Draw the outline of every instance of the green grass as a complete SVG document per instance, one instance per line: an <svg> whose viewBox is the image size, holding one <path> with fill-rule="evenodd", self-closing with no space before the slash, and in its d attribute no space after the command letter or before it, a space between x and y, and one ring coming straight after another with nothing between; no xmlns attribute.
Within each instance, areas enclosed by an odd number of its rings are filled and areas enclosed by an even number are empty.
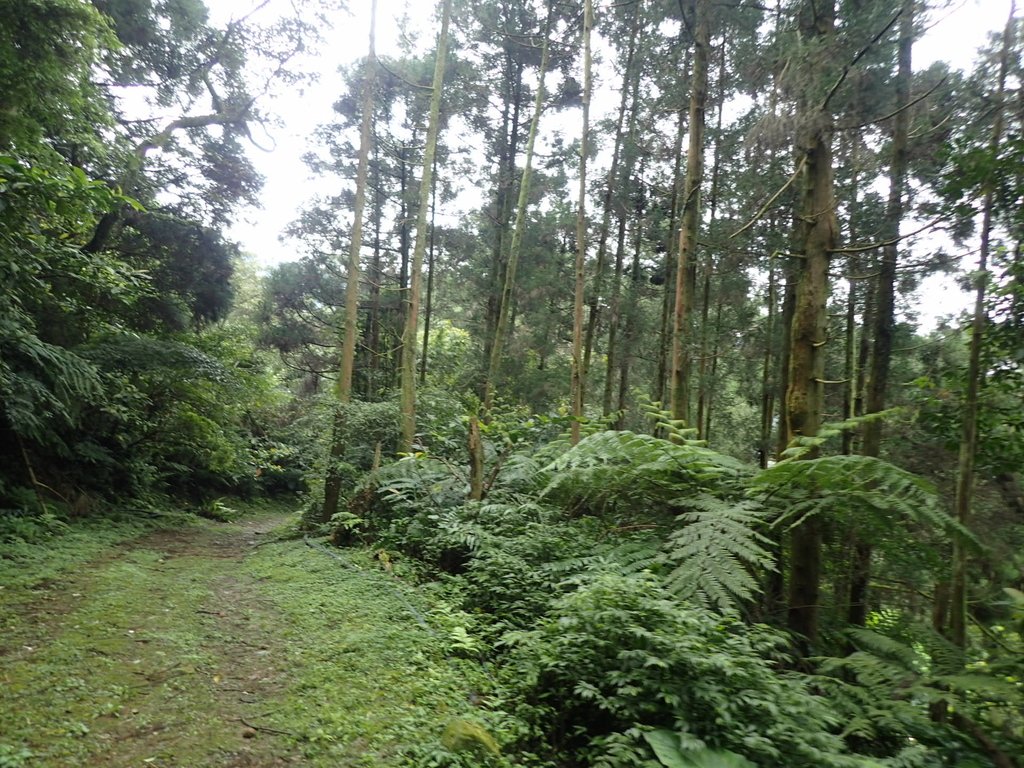
<svg viewBox="0 0 1024 768"><path fill-rule="evenodd" d="M459 637L444 626L448 613L443 605L432 604L381 570L366 554L345 553L345 565L321 552L293 543L265 547L244 564L287 621L282 629L283 651L294 677L284 699L284 705L273 719L274 727L294 733L310 766L392 766L414 761L424 764L451 759L439 745L444 728L454 719L471 719L501 730L502 714L480 710L471 704L472 694L490 684L478 664L451 655ZM469 764L488 764L477 756ZM430 620L426 628L417 619L424 617Z"/></svg>
<svg viewBox="0 0 1024 768"><path fill-rule="evenodd" d="M0 699L6 741L27 748L36 758L30 765L55 766L111 764L102 759L111 743L146 733L137 761L163 758L158 730L172 729L189 734L189 739L174 738L175 744L194 742L206 752L232 746L217 731L206 729L210 719L203 714L216 710L208 681L215 674L216 658L203 643L204 628L197 608L209 599L206 583L212 573L209 561L185 557L166 561L161 553L141 548L69 582L70 591L51 600L3 634L11 650L0 676L4 686ZM200 765L177 753L178 765Z"/></svg>
<svg viewBox="0 0 1024 768"><path fill-rule="evenodd" d="M264 509L254 523L251 516L229 524L193 520L181 529L137 537L143 528L133 524L84 525L35 544L19 543L0 566L0 724L0 768L70 768L74 766L201 768L237 764L269 765L284 757L311 768L508 765L506 760L468 753L453 756L440 745L447 725L463 720L484 725L500 742L512 739L508 716L478 703L491 682L472 658L471 620L441 599L402 584L367 553L347 552L333 558L298 541L277 541L255 531L285 520L281 510Z"/></svg>

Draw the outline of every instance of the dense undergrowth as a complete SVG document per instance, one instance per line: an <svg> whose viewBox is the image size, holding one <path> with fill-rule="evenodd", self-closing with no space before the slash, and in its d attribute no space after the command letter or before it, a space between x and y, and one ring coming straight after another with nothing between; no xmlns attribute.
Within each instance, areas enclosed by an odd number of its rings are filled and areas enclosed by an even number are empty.
<svg viewBox="0 0 1024 768"><path fill-rule="evenodd" d="M855 526L893 572L927 580L939 575L943 549L953 537L977 546L941 509L929 484L885 462L858 456L808 457L809 444L793 448L802 461L784 461L763 472L708 449L662 419L661 436L595 429L573 448L554 422L490 426L486 498L467 501L470 484L460 458L444 449L413 454L368 473L332 524L336 544L367 545L445 596L461 617L464 643L492 672L481 707L500 734L504 756L491 763L539 766L902 766L988 766L1022 750L1020 637L1009 623L999 640L1010 654L983 643L965 655L928 627L926 618L900 603L869 617L868 627L854 631L832 618L808 658L803 644L779 628L784 620L766 596L775 563L778 531L809 514L826 516L837 526ZM481 765L453 752L429 765Z"/></svg>

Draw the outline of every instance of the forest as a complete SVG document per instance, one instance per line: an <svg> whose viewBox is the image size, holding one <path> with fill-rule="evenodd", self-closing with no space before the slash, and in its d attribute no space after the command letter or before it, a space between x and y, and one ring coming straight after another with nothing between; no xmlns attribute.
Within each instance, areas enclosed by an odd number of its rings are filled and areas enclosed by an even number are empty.
<svg viewBox="0 0 1024 768"><path fill-rule="evenodd" d="M0 662L0 765L371 766L1024 768L1024 22L1013 0L983 3L993 31L968 68L915 62L915 47L954 2L932 0L438 0L426 27L411 20L384 46L376 0L0 0ZM185 618L165 621L168 642L195 642L191 621L220 621L216 640L254 670L264 652L280 667L281 714L252 726L218 758L173 748L115 759L117 742L87 742L131 715L137 681L113 663L149 663L140 644L73 646L74 633L121 625L120 612L163 602ZM332 118L305 139L308 188L268 189L253 159L290 119L285 109L317 76L332 92ZM295 258L266 268L228 230L273 193L302 203L285 235ZM351 64L319 76L309 66L356 18L369 20ZM174 673L223 678L208 661L171 650ZM198 689L174 683L183 718L206 718ZM102 672L109 712L81 703ZM274 757L238 756L261 740L277 739ZM253 592L252 621L237 618L243 587ZM191 730L189 750L221 737ZM106 583L103 603L80 597ZM57 635L61 611L78 623Z"/></svg>

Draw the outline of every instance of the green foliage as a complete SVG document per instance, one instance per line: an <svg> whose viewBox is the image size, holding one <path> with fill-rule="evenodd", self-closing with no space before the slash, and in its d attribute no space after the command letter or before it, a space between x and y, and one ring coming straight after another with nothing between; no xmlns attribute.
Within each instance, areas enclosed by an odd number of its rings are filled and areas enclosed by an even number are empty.
<svg viewBox="0 0 1024 768"><path fill-rule="evenodd" d="M33 151L44 136L52 139L61 147L73 147L87 143L97 145L95 127L109 124L110 120L93 75L104 49L115 46L116 42L106 21L91 4L70 0L3 0L0 4L0 81L4 84L0 104L0 150Z"/></svg>
<svg viewBox="0 0 1024 768"><path fill-rule="evenodd" d="M614 515L615 519L650 522L657 526L672 526L658 548L640 551L631 558L635 565L665 572L666 586L684 598L697 597L723 610L732 610L758 592L756 570L771 567L767 541L761 532L767 525L761 506L741 498L750 469L738 462L691 441L675 443L656 437L631 432L603 431L586 437L545 468L544 476L550 479L541 497L564 504L570 512L589 512ZM666 423L665 427L678 431L678 426Z"/></svg>
<svg viewBox="0 0 1024 768"><path fill-rule="evenodd" d="M0 279L6 288L0 296L0 397L6 422L17 434L40 442L51 438L55 428L75 424L81 415L81 403L95 401L100 389L99 371L65 341L63 324L70 320L82 320L74 338L102 319L95 314L83 319L84 302L129 300L139 291L138 277L113 260L91 259L80 251L80 241L94 217L114 204L117 198L104 185L87 180L83 172L51 157L32 165L7 155L0 155Z"/></svg>
<svg viewBox="0 0 1024 768"><path fill-rule="evenodd" d="M666 511L668 506L684 497L705 491L723 495L740 492L740 481L750 470L735 460L695 444L676 444L648 435L625 431L602 431L586 437L547 466L544 471L550 479L542 495L579 511L604 511L624 513L639 508L642 500L648 509L656 504Z"/></svg>
<svg viewBox="0 0 1024 768"><path fill-rule="evenodd" d="M785 638L766 628L746 625L677 601L650 575L624 576L602 574L577 580L577 588L555 601L552 612L532 630L509 635L514 651L509 673L530 705L524 710L539 737L548 740L559 755L575 754L587 764L598 762L603 737L628 731L635 723L686 733L686 747L730 750L763 766L824 765L856 765L844 756L841 741L831 733L838 723L824 700L814 695L808 683L797 675L780 673L773 667ZM641 733L634 733L635 749L643 748ZM624 765L632 763L604 761L603 765Z"/></svg>
<svg viewBox="0 0 1024 768"><path fill-rule="evenodd" d="M908 742L916 744L919 764L951 765L984 764L976 743L951 725L948 719L933 718L932 708L939 705L988 723L991 732L1001 732L1017 745L1004 747L1011 753L1024 742L1005 718L1020 710L1024 701L1024 690L1017 679L963 669L963 651L928 629L903 622L892 626L880 626L875 630L855 628L848 631L857 651L845 657L821 659L817 684L828 693L844 722L843 737L862 751L875 755L899 754Z"/></svg>
<svg viewBox="0 0 1024 768"><path fill-rule="evenodd" d="M697 749L683 750L680 745L681 740L678 734L664 729L644 732L644 738L651 747L661 764L667 768L755 768L754 764L737 754L726 750Z"/></svg>
<svg viewBox="0 0 1024 768"><path fill-rule="evenodd" d="M796 526L809 516L828 514L834 519L844 519L857 528L859 536L883 549L904 539L893 540L893 528L914 524L929 538L947 540L954 537L978 547L977 540L944 511L931 482L878 458L856 455L832 455L809 459L792 457L760 472L751 482L751 495L777 510L775 525Z"/></svg>

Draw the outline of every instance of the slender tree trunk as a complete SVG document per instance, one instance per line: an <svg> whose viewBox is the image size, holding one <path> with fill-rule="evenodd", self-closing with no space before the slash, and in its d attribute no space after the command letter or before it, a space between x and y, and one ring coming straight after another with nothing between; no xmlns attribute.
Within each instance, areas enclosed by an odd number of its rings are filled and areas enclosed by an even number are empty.
<svg viewBox="0 0 1024 768"><path fill-rule="evenodd" d="M714 391L714 385L717 379L717 372L719 361L719 351L720 347L723 304L721 300L716 304L716 314L713 339L714 337L713 348L711 354L710 379L711 385L709 392ZM709 395L702 430L703 439L710 441L713 410L713 400Z"/></svg>
<svg viewBox="0 0 1024 768"><path fill-rule="evenodd" d="M516 161L518 153L520 113L522 109L523 94L522 79L524 68L523 62L506 53L505 88L502 115L502 144L499 165L495 206L496 234L493 247L485 319L484 348L484 365L489 365L493 340L498 322L502 292L505 281L505 253L509 240L509 221L512 215L512 193L515 183ZM481 385L481 400L486 399Z"/></svg>
<svg viewBox="0 0 1024 768"><path fill-rule="evenodd" d="M372 214L373 236L373 250L369 285L370 291L369 346L370 354L367 379L367 398L371 399L376 396L379 384L378 379L382 356L381 341L381 290L383 278L381 255L382 197L379 149L375 141L374 146L374 206Z"/></svg>
<svg viewBox="0 0 1024 768"><path fill-rule="evenodd" d="M356 343L358 336L358 311L363 222L369 160L371 148L376 72L377 65L375 50L376 0L372 0L368 52L362 89L360 146L357 164L356 186L346 285L345 320L339 378L336 387L336 394L339 406L333 423L329 464L325 478L324 499L321 515L323 522L328 521L337 511L342 479L337 466L345 451L345 407L351 400Z"/></svg>
<svg viewBox="0 0 1024 768"><path fill-rule="evenodd" d="M857 382L856 356L857 346L857 281L852 274L847 283L847 296L844 323L844 372L843 419L850 419L854 416ZM851 455L853 451L853 444L856 432L852 429L845 429L842 434L841 451L842 455ZM851 257L848 268L853 271L858 260Z"/></svg>
<svg viewBox="0 0 1024 768"><path fill-rule="evenodd" d="M614 382L618 369L616 364L619 342L618 337L621 320L621 288L625 248L626 222L626 216L620 213L618 227L615 262L610 309L607 361L602 402L602 414L607 417L611 413Z"/></svg>
<svg viewBox="0 0 1024 768"><path fill-rule="evenodd" d="M822 418L825 351L827 336L828 267L837 234L832 163L832 137L827 105L814 104L814 95L805 96L798 118L800 122L798 150L802 166L802 187L797 211L796 246L800 258L790 344L789 387L787 395L789 431L792 436L816 436ZM811 516L792 529L788 619L789 629L803 638L805 651L817 643L821 576L822 521L817 516ZM821 45L834 34L835 18L834 0L819 2L807 0L801 14L801 29L807 39Z"/></svg>
<svg viewBox="0 0 1024 768"><path fill-rule="evenodd" d="M470 465L469 473L470 483L469 499L474 500L481 500L483 497L484 453L478 417L474 414L470 418L468 437L468 449Z"/></svg>
<svg viewBox="0 0 1024 768"><path fill-rule="evenodd" d="M979 397L982 376L981 353L986 322L985 301L993 224L992 217L995 193L995 182L990 174L984 185L978 268L977 272L975 303L972 322L967 377L967 388L964 405L955 497L955 509L958 522L965 527L969 526L972 511L975 457L977 453ZM963 649L967 643L967 553L963 542L957 539L954 544L950 615L950 633L952 641ZM1010 15L1003 33L1003 45L1000 53L995 116L989 147L989 153L994 163L999 153L1003 137L1006 87L1011 49L1013 45L1016 2L1012 1Z"/></svg>
<svg viewBox="0 0 1024 768"><path fill-rule="evenodd" d="M427 281L422 355L419 372L419 382L421 386L425 385L428 365L429 344L435 275L435 232L436 210L437 158L435 154L431 196L431 216L429 242Z"/></svg>
<svg viewBox="0 0 1024 768"><path fill-rule="evenodd" d="M639 68L635 66L638 32L643 11L642 0L636 6L628 40L626 61L623 74L613 151L604 194L602 220L599 229L594 281L588 304L588 312L584 345L584 377L590 368L593 345L600 307L600 301L603 290L608 238L615 194L621 195L618 170L623 148L623 135L627 105L632 92L633 103L630 122L632 128L637 110L634 80L638 83Z"/></svg>
<svg viewBox="0 0 1024 768"><path fill-rule="evenodd" d="M713 389L707 376L709 355L708 351L710 302L712 277L715 270L715 260L712 248L705 248L701 313L700 346L700 355L698 363L698 389L696 425L699 439L708 439L705 429L705 424L710 424L711 401ZM720 95L717 111L709 201L708 232L713 232L717 217L721 158L722 132L725 96L726 61L728 45L727 39L723 37L719 53L718 87ZM717 364L717 350L719 346L719 336L714 337L715 359ZM719 321L721 314L721 302L719 300L717 310Z"/></svg>
<svg viewBox="0 0 1024 768"><path fill-rule="evenodd" d="M591 31L593 16L591 0L584 0L583 28L582 32L583 64L582 129L579 174L579 186L576 233L577 237L577 247L575 263L575 274L571 384L570 388L572 409L571 440L574 445L579 442L583 415L584 382L583 349L583 324L584 274L587 238L586 195L586 175L590 136L589 113L592 88L591 71Z"/></svg>
<svg viewBox="0 0 1024 768"><path fill-rule="evenodd" d="M771 438L774 410L774 394L772 388L771 374L773 358L775 327L775 316L777 308L777 296L775 259L770 259L766 302L765 343L762 370L760 437L758 455L760 469L766 469L771 450Z"/></svg>
<svg viewBox="0 0 1024 768"><path fill-rule="evenodd" d="M483 408L485 420L489 418L494 388L498 375L513 304L517 268L526 221L526 212L531 184L534 149L545 98L545 79L549 58L549 44L551 15L549 11L542 47L540 67L533 111L525 152L524 167L519 187L515 221L504 272L504 283L500 299L493 339L491 343L487 374L483 386Z"/></svg>
<svg viewBox="0 0 1024 768"><path fill-rule="evenodd" d="M630 286L624 332L624 342L620 362L618 397L617 410L620 414L616 424L616 428L622 427L627 404L629 385L629 375L638 334L640 299L639 290L641 271L641 261L645 220L645 209L642 203L637 205L633 233L633 256L630 277ZM644 165L641 161L637 188L643 188Z"/></svg>
<svg viewBox="0 0 1024 768"><path fill-rule="evenodd" d="M441 29L438 38L426 142L424 152L422 177L420 185L416 237L410 281L409 300L403 336L401 376L401 416L402 426L400 448L403 452L411 451L415 436L416 423L415 360L416 352L422 266L427 236L427 213L429 205L435 155L440 124L440 106L445 70L451 9L451 0L444 0L442 7Z"/></svg>
<svg viewBox="0 0 1024 768"><path fill-rule="evenodd" d="M687 110L681 105L677 113L677 127L673 152L674 162L672 177L674 181L670 199L670 213L668 241L665 250L664 272L665 278L662 300L660 328L658 338L658 365L652 393L653 400L664 405L670 367L671 327L673 317L676 280L675 275L676 270L678 239L675 234L679 211L679 200L684 180L682 172L683 150L683 139ZM692 78L691 63L691 50L684 39L685 25L680 30L679 48L686 51L683 68Z"/></svg>
<svg viewBox="0 0 1024 768"><path fill-rule="evenodd" d="M909 109L902 109L895 115L892 137L892 159L890 167L890 187L885 219L882 259L877 282L873 336L874 346L866 396L866 413L877 413L884 410L889 377L895 321L895 296L900 227L904 213L904 199L908 161ZM871 544L855 536L847 619L850 624L862 626L866 623L872 554ZM915 0L903 0L900 24L896 91L898 108L909 105L911 96L913 29ZM882 423L877 420L864 424L862 455L878 457L881 449Z"/></svg>
<svg viewBox="0 0 1024 768"><path fill-rule="evenodd" d="M673 419L685 421L689 420L689 391L688 372L689 318L692 291L688 290L699 227L700 193L704 175L704 146L705 108L707 97L710 44L710 0L693 0L694 55L689 110L689 138L686 177L676 273L675 298L672 334L671 411Z"/></svg>

